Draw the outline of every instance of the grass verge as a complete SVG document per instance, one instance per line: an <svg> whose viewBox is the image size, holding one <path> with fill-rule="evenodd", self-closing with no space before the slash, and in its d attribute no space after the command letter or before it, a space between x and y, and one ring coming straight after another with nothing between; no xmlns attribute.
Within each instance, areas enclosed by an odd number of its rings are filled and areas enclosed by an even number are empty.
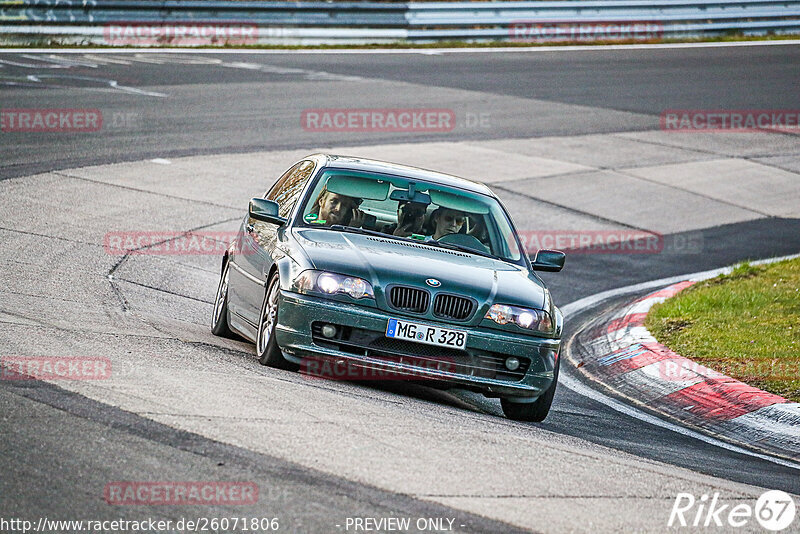
<svg viewBox="0 0 800 534"><path fill-rule="evenodd" d="M653 307L644 324L657 340L681 355L705 366L759 388L800 403L800 258L762 266L754 266L747 263L740 264L729 274L698 283L664 302Z"/></svg>

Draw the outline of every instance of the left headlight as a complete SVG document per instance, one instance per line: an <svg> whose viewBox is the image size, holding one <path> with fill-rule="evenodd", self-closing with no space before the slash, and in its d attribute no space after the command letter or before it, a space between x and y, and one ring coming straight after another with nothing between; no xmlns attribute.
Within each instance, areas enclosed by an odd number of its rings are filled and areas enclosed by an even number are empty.
<svg viewBox="0 0 800 534"><path fill-rule="evenodd" d="M530 309L500 304L493 304L486 314L485 318L493 320L497 324L504 325L512 323L523 329L550 335L553 331L553 323L551 317L546 311L537 309Z"/></svg>
<svg viewBox="0 0 800 534"><path fill-rule="evenodd" d="M355 299L368 298L375 298L371 284L367 281L361 278L337 274L324 271L310 270L306 270L301 273L293 280L292 289L300 293L315 292L330 295L341 293L345 294Z"/></svg>

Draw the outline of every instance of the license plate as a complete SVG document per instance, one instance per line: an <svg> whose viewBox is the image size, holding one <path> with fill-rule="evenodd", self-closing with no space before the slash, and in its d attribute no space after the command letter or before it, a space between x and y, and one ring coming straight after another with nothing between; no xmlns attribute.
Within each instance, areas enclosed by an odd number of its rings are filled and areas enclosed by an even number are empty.
<svg viewBox="0 0 800 534"><path fill-rule="evenodd" d="M389 319L386 331L386 337L405 340L437 346L462 349L466 346L467 333L460 331L395 319Z"/></svg>

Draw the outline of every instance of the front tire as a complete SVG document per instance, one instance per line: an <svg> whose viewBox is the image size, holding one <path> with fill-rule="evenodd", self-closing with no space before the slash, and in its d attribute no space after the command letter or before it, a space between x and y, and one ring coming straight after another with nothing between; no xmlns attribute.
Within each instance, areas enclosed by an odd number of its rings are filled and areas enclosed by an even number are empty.
<svg viewBox="0 0 800 534"><path fill-rule="evenodd" d="M556 365L553 382L549 388L532 403L515 403L501 397L501 405L503 412L508 419L527 422L540 422L544 421L550 410L555 393L558 379L560 364L560 357Z"/></svg>
<svg viewBox="0 0 800 534"><path fill-rule="evenodd" d="M279 273L275 272L269 281L260 313L259 324L256 342L256 352L260 364L286 370L296 370L297 366L285 359L277 342L275 333L277 324L278 310L278 299L280 291Z"/></svg>
<svg viewBox="0 0 800 534"><path fill-rule="evenodd" d="M234 335L230 328L228 321L228 298L229 276L229 261L225 261L225 264L220 279L213 309L211 330L214 335L227 338L233 338Z"/></svg>

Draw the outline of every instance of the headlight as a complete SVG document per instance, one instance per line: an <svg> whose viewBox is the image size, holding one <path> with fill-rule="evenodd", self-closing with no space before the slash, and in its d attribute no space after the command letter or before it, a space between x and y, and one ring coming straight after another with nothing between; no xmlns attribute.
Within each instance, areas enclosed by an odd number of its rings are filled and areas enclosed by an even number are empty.
<svg viewBox="0 0 800 534"><path fill-rule="evenodd" d="M553 332L553 324L550 316L546 311L535 309L530 309L499 304L493 304L484 318L490 319L501 325L512 323L523 329L530 330L541 333L549 334Z"/></svg>
<svg viewBox="0 0 800 534"><path fill-rule="evenodd" d="M306 270L299 274L294 280L292 284L292 289L300 293L317 292L330 295L339 293L343 293L355 299L368 298L374 298L373 290L369 282L360 278L347 276L323 271L311 270Z"/></svg>

